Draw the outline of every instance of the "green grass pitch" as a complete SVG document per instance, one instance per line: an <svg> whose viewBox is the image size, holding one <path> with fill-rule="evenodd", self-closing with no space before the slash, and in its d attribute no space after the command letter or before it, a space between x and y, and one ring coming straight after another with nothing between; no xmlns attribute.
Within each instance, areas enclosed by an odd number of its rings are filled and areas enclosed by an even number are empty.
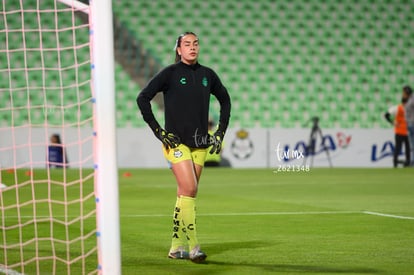
<svg viewBox="0 0 414 275"><path fill-rule="evenodd" d="M197 203L197 228L202 248L208 255L207 264L197 265L188 261L172 260L166 257L170 243L172 216L176 188L174 179L169 170L134 170L131 177L122 177L124 171L120 171L122 250L123 270L125 274L301 274L414 274L414 171L410 169L313 169L309 171L275 173L272 169L206 169L201 178Z"/></svg>
<svg viewBox="0 0 414 275"><path fill-rule="evenodd" d="M209 255L205 264L197 264L184 260L172 260L167 258L171 238L173 206L175 202L176 184L172 173L167 169L119 169L119 175L121 234L122 272L127 275L140 274L353 274L414 274L414 169L366 169L312 168L308 171L288 171L275 173L273 169L247 169L205 168L201 179L197 201L197 230L202 249ZM75 178L79 172L70 170ZM42 175L42 171L35 171L35 175ZM77 254L74 246L71 253ZM9 175L1 177L5 181ZM2 221L8 221L7 215Z"/></svg>

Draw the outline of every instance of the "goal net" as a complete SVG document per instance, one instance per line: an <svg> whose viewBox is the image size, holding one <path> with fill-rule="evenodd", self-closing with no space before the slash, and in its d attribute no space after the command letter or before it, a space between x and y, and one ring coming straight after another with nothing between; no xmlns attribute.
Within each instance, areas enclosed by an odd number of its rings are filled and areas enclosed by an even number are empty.
<svg viewBox="0 0 414 275"><path fill-rule="evenodd" d="M96 188L96 166L94 158L96 146L95 112L96 108L92 77L93 61L90 38L89 7L74 0L2 0L0 15L0 179L0 274L96 274L101 272L99 245L99 224Z"/></svg>

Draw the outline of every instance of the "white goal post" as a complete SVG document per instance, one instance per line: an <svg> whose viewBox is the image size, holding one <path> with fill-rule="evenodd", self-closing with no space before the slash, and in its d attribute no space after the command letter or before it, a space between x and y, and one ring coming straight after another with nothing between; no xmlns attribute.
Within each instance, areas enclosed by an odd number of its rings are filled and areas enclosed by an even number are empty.
<svg viewBox="0 0 414 275"><path fill-rule="evenodd" d="M104 275L108 274L112 275L121 274L119 211L118 179L116 149L115 97L113 35L113 29L112 4L111 0L90 0L90 13L87 5L78 1L72 0L57 0L76 9L89 14L90 29L91 29L93 88L96 101L94 119L95 124L96 146L96 168L95 178L96 184L97 218L98 228L97 232L98 240L99 269Z"/></svg>
<svg viewBox="0 0 414 275"><path fill-rule="evenodd" d="M118 176L116 147L115 94L112 0L89 0L87 4L74 0L2 0L0 8L0 274L92 274L115 275L121 274L121 257ZM51 154L63 156L51 160Z"/></svg>
<svg viewBox="0 0 414 275"><path fill-rule="evenodd" d="M93 61L92 65L93 77L93 88L96 100L95 120L96 138L96 178L98 233L98 249L100 268L103 275L114 275L121 274L120 239L120 230L118 180L116 146L115 100L114 63L112 4L111 0L90 0L91 14L90 13Z"/></svg>

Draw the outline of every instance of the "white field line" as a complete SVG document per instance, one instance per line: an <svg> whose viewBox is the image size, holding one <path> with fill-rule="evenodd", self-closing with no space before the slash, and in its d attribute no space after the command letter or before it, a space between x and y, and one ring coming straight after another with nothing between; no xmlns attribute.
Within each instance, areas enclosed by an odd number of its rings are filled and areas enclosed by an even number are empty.
<svg viewBox="0 0 414 275"><path fill-rule="evenodd" d="M399 219L414 220L414 217L406 216L395 215L383 213L368 211L362 211L362 213L370 215L380 216L382 217L386 217L390 218Z"/></svg>
<svg viewBox="0 0 414 275"><path fill-rule="evenodd" d="M197 216L266 216L291 215L315 215L338 214L357 214L362 212L356 211L299 211L297 212L250 212L228 213L197 213ZM123 217L169 217L173 215L171 214L138 214L136 215L130 215L120 216Z"/></svg>
<svg viewBox="0 0 414 275"><path fill-rule="evenodd" d="M414 217L406 216L395 215L382 213L369 211L300 211L296 212L251 212L229 213L213 213L197 214L197 216L263 216L294 215L325 215L346 214L360 214L373 215L391 218L398 219L414 220ZM167 217L172 216L165 214L139 214L135 215L120 216L123 217L132 217L130 218L137 217L135 218L144 217Z"/></svg>
<svg viewBox="0 0 414 275"><path fill-rule="evenodd" d="M409 216L405 216L395 215L377 212L369 211L294 211L290 212L245 212L213 213L197 213L197 216L267 216L290 215L324 215L347 214L362 214L379 216L391 218L400 219L414 220L414 217ZM135 218L158 217L169 217L173 214L133 214L131 215L123 215L119 217L124 218ZM29 219L34 217L32 216L20 216L20 218L24 218ZM37 219L44 218L51 218L48 216L37 216ZM64 218L64 216L56 216L53 218ZM7 216L8 219L18 217ZM75 216L71 217L66 218L75 218Z"/></svg>
<svg viewBox="0 0 414 275"><path fill-rule="evenodd" d="M254 216L277 215L311 215L334 214L355 214L362 213L359 211L300 211L296 212L243 212L235 213L237 212L231 213L197 213L197 216ZM123 215L119 217L124 218L130 218L151 217L169 217L173 214L131 214L129 215ZM28 216L20 216L20 218L28 219L32 219L34 216ZM37 219L46 218L50 218L50 216L37 216ZM7 216L7 218L17 218L17 216ZM64 216L54 216L54 218L64 218ZM69 216L66 218L75 218L78 216Z"/></svg>
<svg viewBox="0 0 414 275"><path fill-rule="evenodd" d="M25 275L23 274L18 272L12 269L3 268L5 267L0 265L0 273L8 275Z"/></svg>

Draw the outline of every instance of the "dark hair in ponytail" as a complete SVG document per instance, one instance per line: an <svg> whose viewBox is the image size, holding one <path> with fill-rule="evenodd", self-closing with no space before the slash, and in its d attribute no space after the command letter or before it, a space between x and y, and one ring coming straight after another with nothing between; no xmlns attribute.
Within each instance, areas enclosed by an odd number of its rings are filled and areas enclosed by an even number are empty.
<svg viewBox="0 0 414 275"><path fill-rule="evenodd" d="M196 36L197 38L197 35L193 32L185 32L181 34L180 34L177 39L175 45L174 49L175 53L175 62L177 62L181 60L181 56L178 53L177 48L180 47L181 42L183 37L190 34Z"/></svg>
<svg viewBox="0 0 414 275"><path fill-rule="evenodd" d="M409 97L412 93L412 88L409 86L404 86L403 89L404 92L408 94L406 95L409 95Z"/></svg>

